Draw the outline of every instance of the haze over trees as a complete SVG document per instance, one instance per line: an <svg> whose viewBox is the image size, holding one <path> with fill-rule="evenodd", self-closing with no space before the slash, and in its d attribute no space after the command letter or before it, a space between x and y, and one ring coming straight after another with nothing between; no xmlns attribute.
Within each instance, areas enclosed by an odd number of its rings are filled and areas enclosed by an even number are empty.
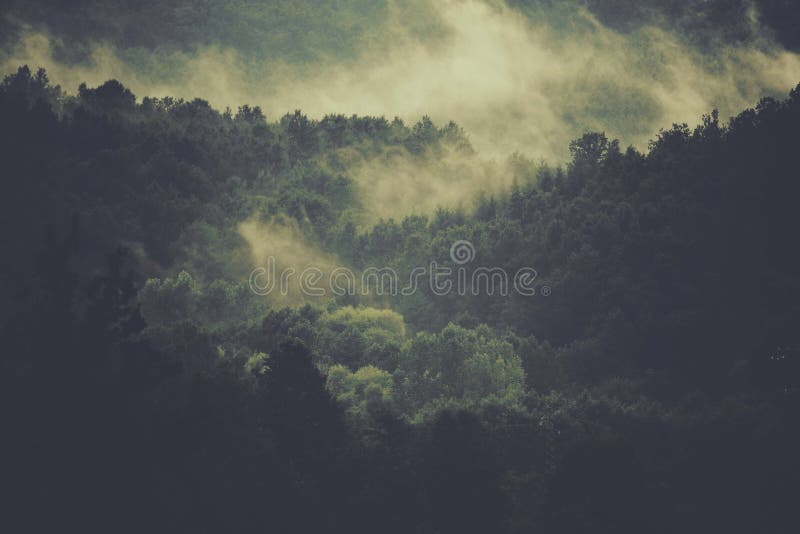
<svg viewBox="0 0 800 534"><path fill-rule="evenodd" d="M319 2L274 0L247 1L167 0L156 2L13 0L4 2L0 18L0 70L7 75L23 64L46 67L51 80L74 92L81 82L93 87L115 78L141 97L203 98L218 110L256 104L273 120L297 108L316 121L329 114L400 117L410 125L426 114L440 127L452 120L469 131L471 143L483 156L504 159L515 150L536 160L565 162L569 158L568 143L588 131L602 131L643 151L657 130L674 122L694 124L702 114L716 107L725 119L766 96L782 99L800 78L800 50L795 36L798 16L793 3L780 0L623 1L619 0L506 1L502 0L344 0L320 7ZM409 170L404 159L391 156L373 163L427 193L417 198L441 198L443 191L424 189L433 182L425 175ZM402 203L391 215L398 220L411 211ZM388 195L388 186L372 189ZM461 190L476 192L465 183Z"/></svg>

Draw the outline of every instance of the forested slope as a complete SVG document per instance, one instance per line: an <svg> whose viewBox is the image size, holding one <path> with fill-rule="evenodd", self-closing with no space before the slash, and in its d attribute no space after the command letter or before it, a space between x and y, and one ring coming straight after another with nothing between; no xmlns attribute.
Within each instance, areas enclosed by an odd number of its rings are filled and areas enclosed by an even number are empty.
<svg viewBox="0 0 800 534"><path fill-rule="evenodd" d="M0 85L0 152L3 161L2 238L8 253L2 270L4 470L12 518L32 531L75 525L89 531L582 532L789 532L798 480L798 304L800 256L795 245L800 87L784 101L766 100L724 123L712 111L694 131L682 124L660 132L645 154L590 132L570 144L571 161L561 166L534 163L520 156L484 167L509 188L488 189L472 203L375 222L367 182L355 180L352 165L400 158L422 172L447 160L469 169L483 164L456 123L439 128L426 117L410 126L397 119L333 115L314 121L298 111L269 121L257 107L218 112L201 100L137 99L116 80L69 96L47 81L46 73L22 68ZM425 285L411 296L368 293L287 303L253 294L246 282L255 261L248 227L258 237L302 244L300 262L330 258L358 272L388 265L404 276L433 260L456 268L450 244L467 239L477 254L467 267L536 268L536 295L438 295ZM448 187L459 188L457 176L449 175Z"/></svg>

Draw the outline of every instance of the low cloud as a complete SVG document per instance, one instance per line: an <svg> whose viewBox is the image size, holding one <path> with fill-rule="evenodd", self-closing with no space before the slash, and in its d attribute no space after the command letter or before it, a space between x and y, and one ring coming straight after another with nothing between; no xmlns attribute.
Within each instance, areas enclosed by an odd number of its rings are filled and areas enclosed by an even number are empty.
<svg viewBox="0 0 800 534"><path fill-rule="evenodd" d="M569 141L587 130L600 130L642 149L660 128L676 122L696 123L702 114L718 107L722 117L732 115L766 95L785 95L800 79L800 56L764 39L746 46L720 45L710 52L694 49L678 36L655 27L642 27L625 34L605 27L587 12L581 12L567 29L544 18L534 20L498 2L452 0L434 3L422 2L432 21L426 32L404 22L408 10L388 9L379 38L372 37L354 58L323 57L304 63L292 63L228 48L200 47L194 52L160 52L134 61L108 45L96 44L87 63L67 66L53 59L53 43L43 34L28 34L7 56L1 68L8 73L23 63L46 66L52 80L72 91L81 81L93 85L115 77L141 96L201 97L222 109L248 103L261 106L272 119L297 108L317 119L329 113L396 116L412 122L428 114L440 125L452 119L465 128L479 156L457 161L453 158L421 166L401 153L386 154L372 161L355 161L349 174L384 206L398 206L387 215L397 216L410 209L429 210L432 205L463 202L465 198L451 187L453 174L464 176L465 190L474 191L476 182L491 190L499 178L486 170L490 159L502 160L515 151L536 160L565 161ZM416 191L407 203L398 189Z"/></svg>

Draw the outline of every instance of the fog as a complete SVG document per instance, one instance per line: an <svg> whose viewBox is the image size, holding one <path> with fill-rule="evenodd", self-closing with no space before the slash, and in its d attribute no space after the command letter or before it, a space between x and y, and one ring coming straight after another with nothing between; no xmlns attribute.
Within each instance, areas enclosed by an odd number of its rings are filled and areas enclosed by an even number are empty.
<svg viewBox="0 0 800 534"><path fill-rule="evenodd" d="M306 279L303 283L308 287L319 287L324 289L332 271L343 264L334 255L324 252L308 240L293 220L288 218L279 218L263 221L258 213L237 226L239 234L246 242L250 256L245 265L250 271L261 268L260 278L254 280L258 287L266 288L274 280L274 285L268 292L264 290L264 296L277 305L295 305L306 302L321 301L330 296L330 291L319 297L302 289L300 277L310 275L308 269L318 270L322 277L318 279ZM274 260L274 268L269 264Z"/></svg>
<svg viewBox="0 0 800 534"><path fill-rule="evenodd" d="M470 205L478 191L493 192L508 186L513 178L504 162L515 151L535 161L564 162L568 156L568 142L588 130L600 131L643 150L660 129L681 122L696 124L702 115L718 107L722 119L756 103L764 95L784 96L800 79L800 56L777 45L759 27L758 14L751 9L747 21L757 38L743 44L696 48L681 36L654 26L642 26L625 34L606 27L586 10L571 15L569 26L544 9L536 19L498 2L449 0L442 2L389 3L354 55L320 49L308 61L288 61L285 53L255 52L222 45L199 45L191 50L155 49L152 54L132 53L100 40L92 44L84 62L59 61L57 52L69 44L29 28L5 54L1 69L11 73L21 64L46 67L51 80L73 93L82 81L92 86L117 77L138 96L201 97L220 109L245 104L260 105L271 121L297 108L316 119L330 113L400 117L410 124L427 114L440 126L452 119L465 129L476 152L470 155L449 153L428 159L412 158L401 150L366 159L355 154L337 153L363 196L367 221L413 213L429 213L438 205ZM411 24L409 16L424 11L424 15Z"/></svg>
<svg viewBox="0 0 800 534"><path fill-rule="evenodd" d="M762 95L783 95L800 80L800 57L766 40L746 46L721 46L712 52L694 50L678 37L655 27L643 27L626 35L607 28L585 11L578 16L578 27L556 29L545 20L535 21L504 5L475 1L447 1L429 5L442 30L423 35L397 20L407 12L388 9L381 39L374 39L352 60L330 56L304 63L290 63L280 58L253 58L233 48L201 47L194 53L178 52L158 56L160 64L142 68L140 63L128 62L110 45L97 43L92 49L88 63L64 64L54 59L52 40L42 34L26 34L4 61L3 70L9 73L22 63L46 66L52 79L72 91L82 81L94 86L110 78L119 78L140 97L172 95L187 98L202 97L218 107L236 107L244 103L260 105L272 119L297 108L318 119L328 113L397 116L413 121L426 113L439 123L453 119L467 130L475 147L485 156L505 156L516 150L535 158L563 160L568 141L587 129L602 130L625 143L643 147L659 128L675 122L696 123L700 116L717 106L723 118L755 103Z"/></svg>

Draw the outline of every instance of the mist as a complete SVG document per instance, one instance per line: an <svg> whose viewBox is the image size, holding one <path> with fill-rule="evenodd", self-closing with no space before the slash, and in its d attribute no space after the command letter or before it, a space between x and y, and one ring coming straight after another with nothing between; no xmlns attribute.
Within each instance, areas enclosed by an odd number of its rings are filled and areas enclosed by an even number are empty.
<svg viewBox="0 0 800 534"><path fill-rule="evenodd" d="M476 153L461 153L423 160L398 152L367 157L340 154L348 176L355 181L369 209L363 220L431 212L438 206L470 205L479 191L493 192L508 186L512 180L503 162L513 153L558 164L567 160L569 141L591 129L643 150L660 129L675 123L697 124L703 114L717 108L723 118L756 103L763 95L784 96L800 77L800 56L774 42L760 27L758 14L751 10L746 21L756 38L744 42L701 48L674 32L647 24L626 33L607 27L586 9L571 14L570 25L564 25L556 10L539 9L535 18L499 2L450 0L443 2L390 3L374 17L353 55L320 48L305 61L288 60L284 49L269 54L217 44L201 44L191 50L157 49L149 56L121 49L107 41L92 42L83 62L58 60L64 42L29 28L6 54L1 69L9 73L22 64L45 67L51 79L72 92L82 81L93 87L112 77L120 80L138 96L167 96L205 99L218 108L235 108L246 103L260 106L271 121L297 108L317 120L330 113L396 117L411 123L428 114L439 126L452 119L464 128ZM424 13L424 26L411 13Z"/></svg>
<svg viewBox="0 0 800 534"><path fill-rule="evenodd" d="M765 39L756 46L722 46L712 54L691 49L680 37L654 27L643 27L626 35L607 28L586 11L579 14L580 27L568 32L550 27L547 20L534 21L507 6L479 1L449 1L429 5L443 31L423 36L397 20L404 13L388 9L382 39L371 43L353 59L324 58L300 64L266 57L251 59L236 49L202 46L195 53L175 52L157 61L179 67L168 75L156 64L144 69L122 59L118 51L108 44L94 44L86 64L63 64L53 57L53 40L42 34L26 34L2 65L5 72L25 63L47 67L52 79L71 90L83 81L92 86L113 77L122 80L139 96L201 97L217 107L236 107L245 103L259 105L273 118L297 108L318 119L328 113L397 116L412 121L427 113L437 122L454 120L468 130L474 145L482 154L505 155L515 151L552 160L563 159L567 142L587 129L602 130L626 143L643 147L659 128L675 122L696 122L700 115L717 107L723 117L755 102L762 95L786 93L800 76L800 57Z"/></svg>
<svg viewBox="0 0 800 534"><path fill-rule="evenodd" d="M320 280L308 282L314 287L324 287L332 271L343 264L333 255L323 251L307 239L293 219L282 217L263 221L259 214L254 215L238 225L238 233L245 240L249 254L249 258L242 267L250 271L261 268L266 269L266 276L273 276L269 268L269 261L274 261L275 287L264 296L275 305L296 305L308 302L324 302L325 295L317 297L302 290L300 278L305 269L316 269L323 275ZM265 277L257 282L265 286L268 281Z"/></svg>

